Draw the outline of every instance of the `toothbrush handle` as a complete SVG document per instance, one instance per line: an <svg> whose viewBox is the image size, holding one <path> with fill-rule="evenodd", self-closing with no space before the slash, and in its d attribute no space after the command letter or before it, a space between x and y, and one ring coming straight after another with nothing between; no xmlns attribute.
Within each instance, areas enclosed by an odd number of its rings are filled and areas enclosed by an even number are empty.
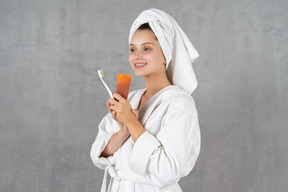
<svg viewBox="0 0 288 192"><path fill-rule="evenodd" d="M102 82L107 90L111 98L113 98L112 92L111 91L102 78L100 78Z"/></svg>

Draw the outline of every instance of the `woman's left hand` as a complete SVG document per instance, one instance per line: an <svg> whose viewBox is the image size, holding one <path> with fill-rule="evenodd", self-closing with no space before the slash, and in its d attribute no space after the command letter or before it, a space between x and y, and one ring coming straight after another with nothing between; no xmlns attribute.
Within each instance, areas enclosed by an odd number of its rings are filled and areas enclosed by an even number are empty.
<svg viewBox="0 0 288 192"><path fill-rule="evenodd" d="M118 93L114 93L113 96L116 99L110 98L109 101L111 105L110 104L110 109L115 112L116 112L116 118L121 122L126 125L130 123L132 121L138 118L136 116L135 112L133 112L130 104L129 101L124 98L119 94ZM117 99L118 101L114 100Z"/></svg>

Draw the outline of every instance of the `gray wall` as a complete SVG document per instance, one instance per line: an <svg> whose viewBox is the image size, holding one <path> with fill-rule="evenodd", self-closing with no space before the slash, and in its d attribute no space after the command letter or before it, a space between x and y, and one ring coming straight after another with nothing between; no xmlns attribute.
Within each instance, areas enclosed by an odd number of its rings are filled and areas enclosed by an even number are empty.
<svg viewBox="0 0 288 192"><path fill-rule="evenodd" d="M180 183L184 191L211 192L243 192L282 192L288 189L287 127L288 101L288 10L288 0L223 0L216 1L206 0L174 1L170 0L148 1L52 0L0 0L0 181L0 192L92 192L99 191L104 173L93 165L89 155L91 145L97 133L97 125L106 112L105 104L108 96L96 73L96 68L102 68L105 73L105 79L115 92L116 73L132 73L128 63L128 32L133 21L142 10L153 7L161 9L171 14L182 27L200 53L200 58L193 64L199 81L199 88L193 93L198 109L202 135L202 150L195 168L188 177L182 179ZM143 88L143 80L133 76L132 89Z"/></svg>

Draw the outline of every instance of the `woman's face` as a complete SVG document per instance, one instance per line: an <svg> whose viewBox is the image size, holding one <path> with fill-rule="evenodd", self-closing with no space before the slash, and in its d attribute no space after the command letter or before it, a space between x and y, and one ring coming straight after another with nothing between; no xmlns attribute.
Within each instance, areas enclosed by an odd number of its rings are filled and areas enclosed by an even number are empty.
<svg viewBox="0 0 288 192"><path fill-rule="evenodd" d="M159 43L154 34L151 30L147 30L146 29L142 30L137 30L134 34L131 40L131 44L129 46L130 53L129 54L129 62L136 76L149 76L155 74L161 70L165 72L166 71L165 66L165 58L162 51Z"/></svg>

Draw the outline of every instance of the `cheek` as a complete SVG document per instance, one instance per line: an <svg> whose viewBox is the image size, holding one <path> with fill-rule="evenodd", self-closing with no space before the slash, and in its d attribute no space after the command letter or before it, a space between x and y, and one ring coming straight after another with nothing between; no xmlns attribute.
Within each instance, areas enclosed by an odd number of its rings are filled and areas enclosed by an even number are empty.
<svg viewBox="0 0 288 192"><path fill-rule="evenodd" d="M148 52L144 52L142 55L143 59L148 61L152 61L156 59L154 58L157 58L157 54L155 52L151 51L146 51Z"/></svg>
<svg viewBox="0 0 288 192"><path fill-rule="evenodd" d="M157 52L155 53L154 53L153 57L155 62L160 64L160 66L163 62L164 63L165 58L163 56L162 52Z"/></svg>
<svg viewBox="0 0 288 192"><path fill-rule="evenodd" d="M159 58L161 63L165 63L166 61L165 57L162 51L159 53Z"/></svg>
<svg viewBox="0 0 288 192"><path fill-rule="evenodd" d="M132 60L133 56L130 54L129 53L128 60L130 64L132 64Z"/></svg>
<svg viewBox="0 0 288 192"><path fill-rule="evenodd" d="M129 63L131 68L134 69L134 58L133 54L129 54L128 59Z"/></svg>

